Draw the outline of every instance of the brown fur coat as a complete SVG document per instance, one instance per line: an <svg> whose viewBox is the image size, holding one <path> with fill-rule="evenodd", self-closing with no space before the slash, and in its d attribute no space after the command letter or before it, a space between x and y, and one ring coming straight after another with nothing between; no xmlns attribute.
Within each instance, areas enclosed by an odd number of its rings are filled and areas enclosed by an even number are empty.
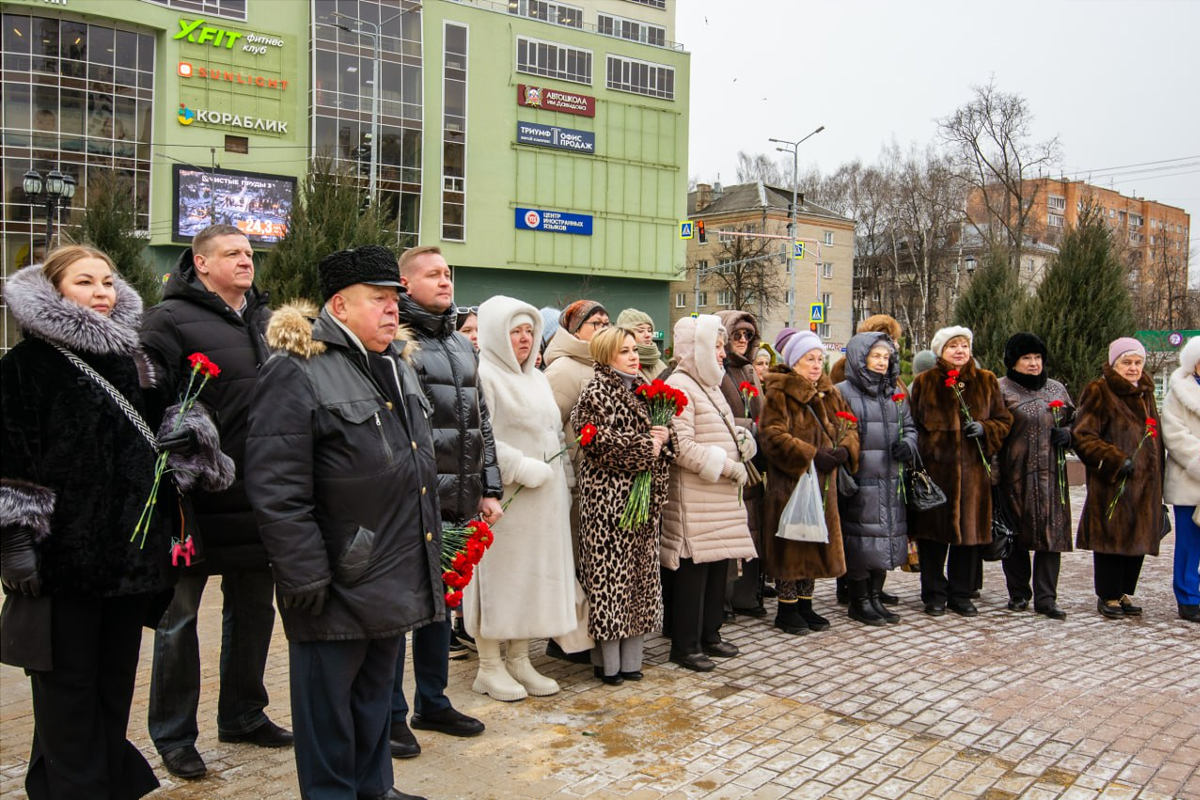
<svg viewBox="0 0 1200 800"><path fill-rule="evenodd" d="M1077 547L1097 552L1132 556L1158 555L1162 517L1163 470L1165 454L1161 438L1147 439L1138 451L1138 445L1146 431L1146 419L1159 419L1154 397L1154 381L1145 373L1135 387L1106 365L1101 378L1089 383L1081 397L1073 433L1075 449L1087 471L1087 495L1077 534ZM1109 520L1107 509L1117 495L1120 480L1115 476L1124 459L1134 458L1135 471L1127 480L1124 493Z"/></svg>
<svg viewBox="0 0 1200 800"><path fill-rule="evenodd" d="M763 544L766 571L778 580L839 577L846 572L835 478L817 473L825 488L825 516L829 534L829 544L795 542L775 537L780 516L801 474L808 470L819 448L833 448L839 430L836 412L851 410L824 373L815 385L785 366L775 366L765 376L765 404L760 427L760 447L768 462L767 493L764 501ZM851 453L847 466L854 473L858 467L859 443L857 430L847 431L839 444ZM822 422L819 426L809 407Z"/></svg>
<svg viewBox="0 0 1200 800"><path fill-rule="evenodd" d="M927 472L947 496L947 504L925 512L913 511L909 523L910 537L957 545L981 545L990 542L992 509L991 479L980 455L980 444L994 474L997 469L993 458L1000 450L1010 430L1012 417L1005 404L998 380L992 372L976 368L970 361L960 369L959 388L974 420L983 424L984 435L976 440L967 439L962 430L966 421L954 389L945 385L952 366L940 357L936 367L920 374L914 380L909 393L910 408L918 431L918 449Z"/></svg>

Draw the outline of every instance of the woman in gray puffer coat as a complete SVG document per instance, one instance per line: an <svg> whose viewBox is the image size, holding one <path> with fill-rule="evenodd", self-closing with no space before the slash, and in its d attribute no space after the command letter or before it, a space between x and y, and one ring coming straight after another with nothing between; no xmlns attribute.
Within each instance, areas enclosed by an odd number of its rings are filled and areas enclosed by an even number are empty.
<svg viewBox="0 0 1200 800"><path fill-rule="evenodd" d="M846 380L835 385L856 416L860 444L859 470L854 476L860 488L855 496L838 498L846 560L850 618L874 626L897 622L901 619L882 604L879 595L887 571L904 564L907 557L907 524L905 503L901 490L901 466L911 464L916 454L917 434L906 399L898 388L899 359L895 344L885 332L872 332L855 335L846 346Z"/></svg>

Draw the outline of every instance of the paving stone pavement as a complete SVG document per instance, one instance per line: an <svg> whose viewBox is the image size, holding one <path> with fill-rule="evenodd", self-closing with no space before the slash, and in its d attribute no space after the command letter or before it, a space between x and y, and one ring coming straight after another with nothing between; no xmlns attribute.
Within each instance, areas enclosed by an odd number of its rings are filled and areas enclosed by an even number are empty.
<svg viewBox="0 0 1200 800"><path fill-rule="evenodd" d="M815 606L834 622L830 630L801 637L787 637L764 621L742 618L722 631L744 654L719 663L717 671L700 676L667 663L668 641L648 640L645 680L607 688L587 668L535 656L535 663L563 685L560 695L505 705L470 692L476 660L452 662L449 694L457 707L486 721L488 732L466 741L417 730L424 752L418 759L394 762L398 787L433 798L903 798L1200 798L1200 628L1178 619L1171 589L1172 536L1158 559L1147 559L1138 596L1146 611L1141 619L1106 621L1095 610L1089 552L1065 555L1059 602L1070 615L1064 623L1008 610L1000 566L988 565L978 618L928 617L920 611L918 576L893 572L887 587L901 597L901 624L874 629L849 621L834 600L833 581L819 581ZM145 638L130 737L146 753L164 785L155 798L297 798L292 750L274 751L217 742L215 726L220 595L215 580L205 598L202 620L203 686L198 747L209 766L209 777L196 783L174 780L163 768L144 729L151 639ZM28 683L18 670L0 668L0 798L20 798L32 728ZM273 720L289 725L286 643L277 625L267 676Z"/></svg>

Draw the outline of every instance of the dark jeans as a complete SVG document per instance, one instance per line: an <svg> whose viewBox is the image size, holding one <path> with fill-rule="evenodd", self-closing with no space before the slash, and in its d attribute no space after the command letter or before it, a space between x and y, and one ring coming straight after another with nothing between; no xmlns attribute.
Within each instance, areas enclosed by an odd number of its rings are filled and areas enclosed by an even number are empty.
<svg viewBox="0 0 1200 800"><path fill-rule="evenodd" d="M1018 548L1002 562L1009 596L1011 600L1033 600L1035 609L1046 609L1057 602L1057 586L1060 570L1061 554L1057 552L1036 551L1032 555L1032 564L1030 551Z"/></svg>
<svg viewBox="0 0 1200 800"><path fill-rule="evenodd" d="M448 683L448 665L451 622L447 620L442 622L434 622L412 632L413 669L416 687L413 708L417 714L437 713L450 709L451 703L444 693ZM409 706L403 691L406 645L405 639L401 635L398 655L395 665L391 708L393 721L406 721L409 711Z"/></svg>
<svg viewBox="0 0 1200 800"><path fill-rule="evenodd" d="M1094 570L1094 586L1097 596L1102 600L1118 600L1123 595L1134 595L1145 556L1130 556L1093 552Z"/></svg>
<svg viewBox="0 0 1200 800"><path fill-rule="evenodd" d="M270 701L264 683L264 674L275 618L272 575L269 571L236 573L222 576L222 638L217 726L220 733L237 735L248 733L268 721L264 709ZM195 744L198 734L197 715L200 693L200 657L196 622L207 577L191 575L180 578L172 601L156 630L149 702L149 732L159 753Z"/></svg>
<svg viewBox="0 0 1200 800"><path fill-rule="evenodd" d="M142 624L149 608L148 595L108 598L79 598L57 595L52 598L50 635L54 668L46 672L30 672L34 718L34 734L25 787L30 800L47 800L51 798L114 798L133 800L154 790L160 785L145 758L126 738L140 650Z"/></svg>
<svg viewBox="0 0 1200 800"><path fill-rule="evenodd" d="M691 559L681 558L678 570L673 570L671 596L671 627L672 649L677 652L687 654L699 653L703 644L715 644L721 641L719 630L721 626L728 562L724 560L697 564Z"/></svg>
<svg viewBox="0 0 1200 800"><path fill-rule="evenodd" d="M402 636L379 639L289 643L289 666L297 774L302 800L349 800L356 797L378 797L393 787L393 771L389 743L390 723L389 694L395 672L394 667Z"/></svg>
<svg viewBox="0 0 1200 800"><path fill-rule="evenodd" d="M917 542L920 564L921 588L921 598L924 603L944 604L949 600L956 602L968 602L975 588L980 563L977 546L950 545L918 538Z"/></svg>

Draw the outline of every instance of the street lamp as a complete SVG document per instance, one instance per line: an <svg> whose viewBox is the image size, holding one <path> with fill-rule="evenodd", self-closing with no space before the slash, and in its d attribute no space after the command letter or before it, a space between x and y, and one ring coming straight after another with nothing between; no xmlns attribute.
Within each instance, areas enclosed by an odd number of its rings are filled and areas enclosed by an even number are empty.
<svg viewBox="0 0 1200 800"><path fill-rule="evenodd" d="M368 196L372 205L376 205L377 195L377 178L379 159L380 72L381 58L380 30L382 25L392 21L412 11L421 9L421 4L417 3L378 23L360 19L338 12L333 12L330 16L355 22L360 26L370 26L370 31L355 30L341 24L331 23L335 27L353 34L370 37L372 45L372 92L369 176Z"/></svg>
<svg viewBox="0 0 1200 800"><path fill-rule="evenodd" d="M68 174L65 175L56 169L51 170L44 179L40 173L31 169L23 177L23 188L30 197L35 198L44 192L46 209L46 248L47 252L51 249L54 230L54 220L62 200L69 201L74 197L77 185L74 177Z"/></svg>
<svg viewBox="0 0 1200 800"><path fill-rule="evenodd" d="M786 146L775 149L782 152L791 152L793 156L792 200L789 216L789 234L792 246L791 251L787 256L791 269L788 327L795 327L796 271L794 255L797 242L797 227L798 157L798 148L800 144L819 133L826 128L822 125L798 141L793 141L771 138L770 142Z"/></svg>

